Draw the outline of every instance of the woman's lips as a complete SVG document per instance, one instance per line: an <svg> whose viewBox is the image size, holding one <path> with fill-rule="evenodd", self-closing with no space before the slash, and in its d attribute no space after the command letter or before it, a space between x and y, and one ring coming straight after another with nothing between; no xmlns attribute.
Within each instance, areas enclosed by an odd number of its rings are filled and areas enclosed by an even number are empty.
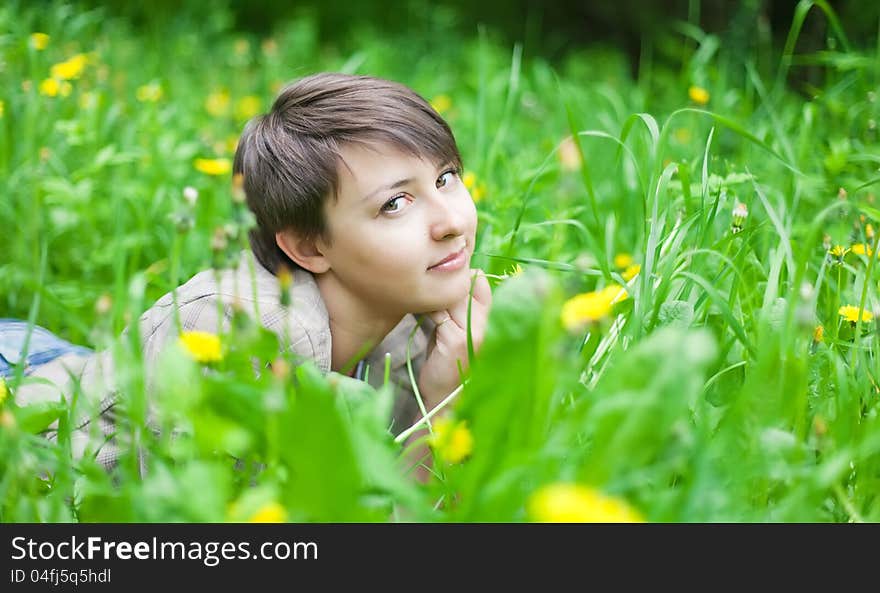
<svg viewBox="0 0 880 593"><path fill-rule="evenodd" d="M457 270L464 266L467 261L467 252L466 248L463 248L437 264L428 268L428 271L452 271Z"/></svg>

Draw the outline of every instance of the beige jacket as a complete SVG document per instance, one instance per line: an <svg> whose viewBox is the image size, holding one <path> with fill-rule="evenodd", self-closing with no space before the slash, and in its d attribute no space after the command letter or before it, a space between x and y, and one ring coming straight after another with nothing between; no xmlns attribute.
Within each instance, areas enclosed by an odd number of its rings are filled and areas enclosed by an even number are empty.
<svg viewBox="0 0 880 593"><path fill-rule="evenodd" d="M331 372L331 338L328 313L313 276L308 271L297 269L294 273L288 310L281 305L279 280L257 262L250 251L244 251L237 268L220 271L219 278L213 269L199 273L176 290L177 309L183 330L201 330L215 333L228 330L234 303L238 302L245 310L278 336L281 344L295 353L312 360L323 372ZM112 355L108 350L88 356L69 354L37 368L16 391L15 398L19 406L40 401L58 401L74 392L74 381L83 386L74 410L73 457L78 459L85 454L94 455L97 461L109 469L113 467L126 444L114 435L116 406L125 396L117 388ZM382 386L385 353L391 354L391 381L396 385L395 406L388 424L392 433L397 434L407 427L414 417L417 407L406 365L407 342L412 330L418 325L410 345L410 353L415 378L424 361L428 336L434 325L426 316L418 322L413 315L407 315L364 360L369 368L368 382L376 388ZM140 317L139 324L149 396L153 373L162 350L177 337L172 294L168 292ZM53 425L46 436L51 439L57 438L57 425ZM219 319L218 300L223 318Z"/></svg>

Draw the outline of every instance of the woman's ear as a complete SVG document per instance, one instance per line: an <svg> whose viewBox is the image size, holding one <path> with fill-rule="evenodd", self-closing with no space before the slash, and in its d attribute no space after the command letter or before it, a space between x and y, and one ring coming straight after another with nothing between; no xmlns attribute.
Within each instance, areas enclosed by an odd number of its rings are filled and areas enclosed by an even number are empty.
<svg viewBox="0 0 880 593"><path fill-rule="evenodd" d="M303 238L293 230L286 230L276 233L276 243L281 250L293 261L301 267L315 274L320 274L328 271L331 267L328 260L320 250L315 240Z"/></svg>

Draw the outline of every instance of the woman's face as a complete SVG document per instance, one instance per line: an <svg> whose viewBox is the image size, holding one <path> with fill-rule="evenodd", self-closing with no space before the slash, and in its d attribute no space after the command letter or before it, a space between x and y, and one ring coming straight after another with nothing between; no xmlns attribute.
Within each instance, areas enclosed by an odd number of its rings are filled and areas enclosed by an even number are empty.
<svg viewBox="0 0 880 593"><path fill-rule="evenodd" d="M432 163L402 152L392 146L349 144L342 147L337 200L326 200L325 213L331 243L318 240L317 245L331 268L324 274L333 274L336 283L378 311L394 314L419 313L444 309L464 299L469 289L471 256L473 252L477 219L474 202L452 163ZM449 264L436 265L457 254Z"/></svg>

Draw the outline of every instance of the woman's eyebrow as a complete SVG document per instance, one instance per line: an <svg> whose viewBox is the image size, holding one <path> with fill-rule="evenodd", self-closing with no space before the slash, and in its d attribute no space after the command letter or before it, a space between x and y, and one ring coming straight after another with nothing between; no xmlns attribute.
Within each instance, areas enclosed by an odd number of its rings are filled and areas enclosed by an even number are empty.
<svg viewBox="0 0 880 593"><path fill-rule="evenodd" d="M366 201L371 199L377 194L384 191L388 191L400 188L405 186L413 182L415 180L411 177L403 179L394 182L386 186L383 186L371 192L362 198L362 201Z"/></svg>

